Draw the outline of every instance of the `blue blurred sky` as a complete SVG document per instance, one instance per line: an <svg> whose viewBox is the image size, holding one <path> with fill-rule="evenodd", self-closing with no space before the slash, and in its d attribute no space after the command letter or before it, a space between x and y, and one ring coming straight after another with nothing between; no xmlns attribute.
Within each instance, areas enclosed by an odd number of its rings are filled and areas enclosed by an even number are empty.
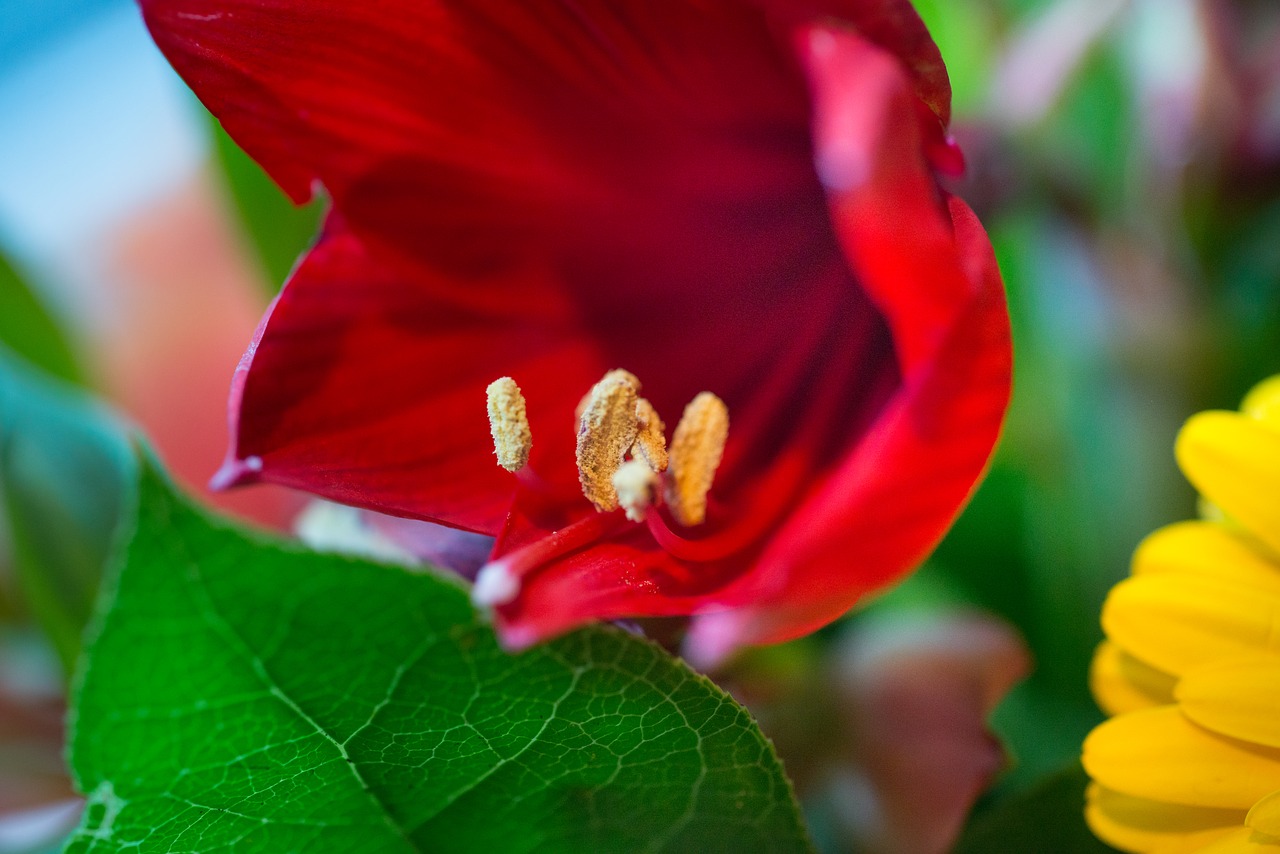
<svg viewBox="0 0 1280 854"><path fill-rule="evenodd" d="M0 249L28 270L56 307L93 306L93 296L81 292L65 268L82 246L188 176L203 162L208 146L197 105L150 40L136 5L128 0L8 0L0 22L0 116L4 116L0 144Z"/></svg>
<svg viewBox="0 0 1280 854"><path fill-rule="evenodd" d="M126 8L130 5L129 0L6 0L4 16L0 16L0 75L14 66L79 27L92 24L102 14Z"/></svg>

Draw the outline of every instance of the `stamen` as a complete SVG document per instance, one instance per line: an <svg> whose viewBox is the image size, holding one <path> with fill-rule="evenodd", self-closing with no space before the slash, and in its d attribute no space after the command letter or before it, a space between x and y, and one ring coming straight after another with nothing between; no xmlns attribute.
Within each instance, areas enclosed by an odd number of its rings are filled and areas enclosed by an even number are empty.
<svg viewBox="0 0 1280 854"><path fill-rule="evenodd" d="M670 470L666 479L666 500L673 517L684 526L698 525L705 521L708 494L724 451L729 426L727 407L717 396L709 392L701 392L687 405L675 430L669 454Z"/></svg>
<svg viewBox="0 0 1280 854"><path fill-rule="evenodd" d="M630 451L632 457L642 456L653 472L663 472L668 468L669 460L665 438L665 426L652 404L646 398L638 398L636 406L636 416L638 424L638 432L636 440Z"/></svg>
<svg viewBox="0 0 1280 854"><path fill-rule="evenodd" d="M622 465L613 475L612 483L616 491L619 504L624 508L626 517L635 522L644 522L648 507L655 501L658 477L647 462L637 458L633 458Z"/></svg>
<svg viewBox="0 0 1280 854"><path fill-rule="evenodd" d="M633 383L637 393L641 385L639 379L632 373L623 369L615 369L606 373L604 377L585 394L580 399L575 407L574 416L575 425L580 424L581 420L592 400L598 386L610 378L629 380Z"/></svg>
<svg viewBox="0 0 1280 854"><path fill-rule="evenodd" d="M532 445L531 431L527 417L525 400L519 388L511 377L502 377L491 383L486 389L488 414L498 465L511 472L518 472L527 465Z"/></svg>
<svg viewBox="0 0 1280 854"><path fill-rule="evenodd" d="M619 505L612 479L637 437L636 405L639 382L632 374L622 369L609 372L594 386L586 397L577 435L576 458L583 493L600 512L616 510Z"/></svg>

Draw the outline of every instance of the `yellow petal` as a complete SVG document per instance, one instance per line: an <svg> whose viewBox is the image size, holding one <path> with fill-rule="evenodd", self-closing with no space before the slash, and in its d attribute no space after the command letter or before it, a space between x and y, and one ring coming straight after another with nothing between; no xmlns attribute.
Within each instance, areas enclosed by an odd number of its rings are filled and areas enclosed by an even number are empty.
<svg viewBox="0 0 1280 854"><path fill-rule="evenodd" d="M1241 407L1242 412L1249 416L1274 426L1280 428L1280 375L1276 375L1260 383L1251 390L1245 399Z"/></svg>
<svg viewBox="0 0 1280 854"><path fill-rule="evenodd" d="M1127 851L1176 850L1176 846L1195 839L1201 845L1242 825L1245 811L1185 806L1132 797L1113 791L1094 783L1086 791L1085 819L1093 833L1114 847Z"/></svg>
<svg viewBox="0 0 1280 854"><path fill-rule="evenodd" d="M1103 787L1134 796L1181 805L1246 810L1264 796L1280 787L1280 751L1218 736L1190 722L1176 707L1163 707L1126 714L1110 720L1095 728L1084 741L1082 761L1088 774Z"/></svg>
<svg viewBox="0 0 1280 854"><path fill-rule="evenodd" d="M1172 676L1149 666L1108 641L1102 641L1095 654L1090 673L1090 682L1093 694L1100 708L1110 716L1135 710L1173 703L1173 688L1177 680Z"/></svg>
<svg viewBox="0 0 1280 854"><path fill-rule="evenodd" d="M1198 854L1280 854L1280 842L1257 833L1248 828L1242 828L1198 850Z"/></svg>
<svg viewBox="0 0 1280 854"><path fill-rule="evenodd" d="M1175 692L1181 710L1192 721L1219 734L1280 749L1280 656L1263 655L1220 660L1185 673Z"/></svg>
<svg viewBox="0 0 1280 854"><path fill-rule="evenodd" d="M1246 825L1255 832L1275 838L1280 839L1280 790L1263 797L1250 810L1245 821Z"/></svg>
<svg viewBox="0 0 1280 854"><path fill-rule="evenodd" d="M1210 845L1239 834L1240 828L1219 828L1211 830L1194 833L1174 839L1149 849L1149 854L1200 854Z"/></svg>
<svg viewBox="0 0 1280 854"><path fill-rule="evenodd" d="M1187 521L1161 528L1144 539L1135 552L1132 563L1133 575L1179 572L1232 580L1255 585L1280 594L1280 563L1276 562L1222 525L1203 521Z"/></svg>
<svg viewBox="0 0 1280 854"><path fill-rule="evenodd" d="M1253 586L1172 573L1144 575L1121 582L1111 591L1103 607L1102 624L1108 637L1135 657L1162 671L1179 676L1191 668L1223 658L1265 653L1280 654L1280 596L1268 595Z"/></svg>
<svg viewBox="0 0 1280 854"><path fill-rule="evenodd" d="M1280 554L1280 456L1280 431L1246 415L1225 412L1211 411L1192 416L1179 434L1175 450L1181 468L1198 490L1270 548Z"/></svg>

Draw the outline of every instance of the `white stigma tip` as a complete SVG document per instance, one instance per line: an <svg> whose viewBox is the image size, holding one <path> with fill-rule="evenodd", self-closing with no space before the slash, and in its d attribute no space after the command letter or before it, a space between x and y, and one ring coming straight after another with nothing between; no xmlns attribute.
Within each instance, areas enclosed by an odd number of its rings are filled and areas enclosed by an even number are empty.
<svg viewBox="0 0 1280 854"><path fill-rule="evenodd" d="M472 589L471 598L475 606L491 608L506 604L514 600L520 591L520 581L501 563L489 563L482 567L478 573Z"/></svg>
<svg viewBox="0 0 1280 854"><path fill-rule="evenodd" d="M654 502L658 478L644 459L631 459L618 468L612 478L612 484L615 488L620 506L624 509L627 518L635 522L643 522L648 508Z"/></svg>
<svg viewBox="0 0 1280 854"><path fill-rule="evenodd" d="M262 458L256 455L251 455L253 456L246 457L243 461L244 468L248 471L257 473L262 471L264 464Z"/></svg>

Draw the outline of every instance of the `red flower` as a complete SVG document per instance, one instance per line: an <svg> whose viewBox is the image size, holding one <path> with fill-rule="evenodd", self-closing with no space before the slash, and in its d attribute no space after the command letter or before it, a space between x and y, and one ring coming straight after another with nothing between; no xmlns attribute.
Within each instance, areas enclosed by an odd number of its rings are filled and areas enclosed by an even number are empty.
<svg viewBox="0 0 1280 854"><path fill-rule="evenodd" d="M323 233L271 308L235 377L231 406L233 442L220 484L273 481L358 506L497 536L509 589L489 592L504 640L519 647L594 618L695 614L693 651L706 659L739 644L784 641L830 622L866 593L902 575L937 542L981 474L996 439L1009 392L1010 346L1002 289L987 238L968 207L939 190L934 171L957 169L959 155L944 137L950 91L938 52L907 0L492 0L141 0L159 47L231 133L297 201L323 186L334 206ZM731 424L704 525L683 528L663 509L641 525L591 507L578 485L573 414L584 393L609 370L623 367L641 379L645 396L669 423L704 389L726 402ZM490 381L509 374L523 390L534 443L528 467L517 477L495 465L483 394Z"/></svg>

